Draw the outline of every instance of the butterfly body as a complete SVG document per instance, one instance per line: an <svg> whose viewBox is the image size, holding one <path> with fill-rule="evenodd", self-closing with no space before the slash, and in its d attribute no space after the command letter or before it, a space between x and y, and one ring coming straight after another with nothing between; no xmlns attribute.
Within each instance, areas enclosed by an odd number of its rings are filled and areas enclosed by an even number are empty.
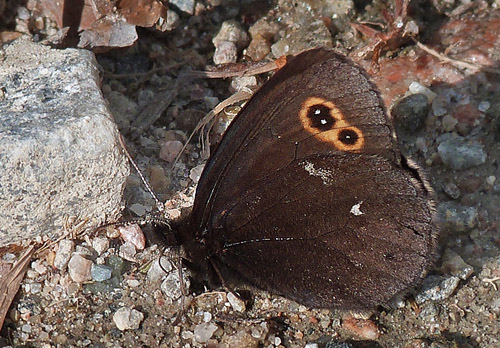
<svg viewBox="0 0 500 348"><path fill-rule="evenodd" d="M379 94L362 69L344 57L326 49L314 49L295 56L266 83L245 106L230 126L209 160L199 181L194 206L182 239L186 251L193 261L209 261L217 267L230 270L249 283L312 307L364 310L386 302L420 280L432 264L436 243L432 194L418 168L411 166L400 154L392 127Z"/></svg>

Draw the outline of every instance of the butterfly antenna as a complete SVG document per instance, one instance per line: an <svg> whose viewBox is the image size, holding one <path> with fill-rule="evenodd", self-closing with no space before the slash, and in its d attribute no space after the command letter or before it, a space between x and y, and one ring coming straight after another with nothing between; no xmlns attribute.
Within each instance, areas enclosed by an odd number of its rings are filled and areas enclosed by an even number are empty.
<svg viewBox="0 0 500 348"><path fill-rule="evenodd" d="M132 157L127 149L122 136L123 135L119 134L119 140L122 147L129 161L132 165L140 177L145 186L147 190L151 195L155 201L157 210L162 213L164 212L164 206L161 202L140 170Z"/></svg>

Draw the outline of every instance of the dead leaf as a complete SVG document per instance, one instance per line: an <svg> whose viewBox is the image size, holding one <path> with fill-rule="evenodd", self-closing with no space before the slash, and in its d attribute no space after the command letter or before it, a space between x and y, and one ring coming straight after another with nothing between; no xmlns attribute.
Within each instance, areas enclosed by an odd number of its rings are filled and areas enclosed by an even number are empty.
<svg viewBox="0 0 500 348"><path fill-rule="evenodd" d="M13 300L19 289L21 282L23 279L28 265L35 248L31 246L25 250L16 263L12 266L8 263L5 262L0 259L0 328L2 327L6 316Z"/></svg>
<svg viewBox="0 0 500 348"><path fill-rule="evenodd" d="M94 23L93 28L83 31L80 35L80 40L77 46L83 48L108 47L126 47L132 45L137 40L138 36L134 25L123 22L113 22L106 18L104 18Z"/></svg>
<svg viewBox="0 0 500 348"><path fill-rule="evenodd" d="M166 18L167 9L157 0L121 0L118 7L120 13L128 23L143 27L151 27L157 23L160 18Z"/></svg>
<svg viewBox="0 0 500 348"><path fill-rule="evenodd" d="M28 3L27 7L37 15L49 18L55 22L62 33L68 33L61 40L67 44L72 45L71 37L78 39L77 35L79 35L78 47L123 47L130 46L138 39L135 26L151 27L161 20L166 21L167 9L160 0L80 0L69 1L51 0L33 0Z"/></svg>

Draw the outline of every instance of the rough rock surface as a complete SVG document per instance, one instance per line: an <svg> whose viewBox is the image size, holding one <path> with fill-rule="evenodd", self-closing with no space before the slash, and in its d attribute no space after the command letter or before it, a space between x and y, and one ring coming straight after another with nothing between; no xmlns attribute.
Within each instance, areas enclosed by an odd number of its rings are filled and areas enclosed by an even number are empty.
<svg viewBox="0 0 500 348"><path fill-rule="evenodd" d="M126 157L122 153L117 141L118 131L100 91L99 74L93 54L89 51L73 49L59 50L23 40L18 40L0 50L0 84L2 91L0 106L0 178L0 245L7 244L44 235L52 237L62 234L64 228L70 227L68 221L75 225L84 220L96 225L108 218L116 216L120 211L121 194L129 169Z"/></svg>

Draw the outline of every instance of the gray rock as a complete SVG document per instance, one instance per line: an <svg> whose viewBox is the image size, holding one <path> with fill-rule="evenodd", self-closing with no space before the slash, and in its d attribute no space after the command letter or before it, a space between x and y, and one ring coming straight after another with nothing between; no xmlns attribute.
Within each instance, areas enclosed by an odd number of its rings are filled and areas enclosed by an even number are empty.
<svg viewBox="0 0 500 348"><path fill-rule="evenodd" d="M194 330L194 334L195 340L199 343L205 343L211 338L214 333L218 328L218 326L213 323L209 322L211 323L202 323L197 325Z"/></svg>
<svg viewBox="0 0 500 348"><path fill-rule="evenodd" d="M484 146L476 141L467 141L465 138L457 136L447 140L445 140L438 145L438 152L443 163L448 167L455 170L461 170L473 167L485 163L487 155L484 151Z"/></svg>
<svg viewBox="0 0 500 348"><path fill-rule="evenodd" d="M417 93L418 94L413 94L406 97L401 100L393 107L391 112L395 120L396 126L405 130L412 132L417 131L423 127L429 111L430 107L427 96L423 94Z"/></svg>
<svg viewBox="0 0 500 348"><path fill-rule="evenodd" d="M91 276L93 281L98 281L98 282L107 280L111 278L112 274L112 268L108 266L104 265L102 265L92 264L91 271Z"/></svg>
<svg viewBox="0 0 500 348"><path fill-rule="evenodd" d="M478 213L477 208L464 206L456 202L451 201L447 202L443 202L438 205L438 213L439 217L443 224L454 231L460 232L473 229L477 225Z"/></svg>
<svg viewBox="0 0 500 348"><path fill-rule="evenodd" d="M100 255L106 251L109 247L109 239L103 236L96 236L92 241L92 246L97 253L99 255Z"/></svg>
<svg viewBox="0 0 500 348"><path fill-rule="evenodd" d="M238 56L238 50L244 47L248 41L248 35L238 22L234 20L228 20L223 23L219 31L212 40L215 47L215 50L213 58L214 64L236 63Z"/></svg>
<svg viewBox="0 0 500 348"><path fill-rule="evenodd" d="M192 15L194 12L195 4L195 0L170 0L168 5L173 5L177 7L180 10L187 13Z"/></svg>
<svg viewBox="0 0 500 348"><path fill-rule="evenodd" d="M179 299L182 295L182 290L179 276L179 272L173 270L166 278L162 283L160 287L165 296L169 298L174 301ZM190 282L186 275L186 271L183 271L183 279L185 290L189 289Z"/></svg>
<svg viewBox="0 0 500 348"><path fill-rule="evenodd" d="M445 299L452 295L455 290L460 282L460 278L455 276L444 277L438 276L428 276L424 281L422 285L422 289L420 293L415 297L416 303L421 304L429 300L436 301L440 301Z"/></svg>
<svg viewBox="0 0 500 348"><path fill-rule="evenodd" d="M235 44L239 49L243 48L248 42L249 38L246 32L237 21L233 20L229 20L222 23L221 27L217 33L212 40L213 44L217 48L221 42L231 42Z"/></svg>
<svg viewBox="0 0 500 348"><path fill-rule="evenodd" d="M238 56L238 50L236 45L234 42L226 41L222 41L217 44L214 54L213 59L214 63L218 65L221 64L236 63Z"/></svg>
<svg viewBox="0 0 500 348"><path fill-rule="evenodd" d="M169 10L167 12L165 27L165 30L170 31L175 29L180 23L181 22L179 16L175 11Z"/></svg>
<svg viewBox="0 0 500 348"><path fill-rule="evenodd" d="M308 343L303 347L306 348L319 348L319 345L316 343Z"/></svg>
<svg viewBox="0 0 500 348"><path fill-rule="evenodd" d="M439 117L444 115L448 112L447 109L447 103L445 99L441 97L437 97L433 99L431 107L434 115Z"/></svg>
<svg viewBox="0 0 500 348"><path fill-rule="evenodd" d="M69 49L59 50L21 40L17 40L0 50L0 83L4 92L0 99L0 134L0 245L12 243L46 234L54 239L63 233L63 229L84 228L98 225L119 215L123 188L130 169L118 143L118 132L99 88L99 73L93 54L86 50Z"/></svg>
<svg viewBox="0 0 500 348"><path fill-rule="evenodd" d="M448 183L443 184L443 190L449 197L453 199L457 199L459 198L461 193L459 188L456 184L452 182L448 182Z"/></svg>
<svg viewBox="0 0 500 348"><path fill-rule="evenodd" d="M74 242L70 240L61 240L59 243L54 260L54 265L57 269L62 270L64 270L68 264L75 247Z"/></svg>
<svg viewBox="0 0 500 348"><path fill-rule="evenodd" d="M453 131L458 124L458 120L452 116L448 114L444 115L441 122L442 124L443 129L445 132L449 132Z"/></svg>
<svg viewBox="0 0 500 348"><path fill-rule="evenodd" d="M120 246L119 251L119 256L129 261L135 261L134 257L136 254L136 250L135 246L131 243L130 242L126 242Z"/></svg>
<svg viewBox="0 0 500 348"><path fill-rule="evenodd" d="M147 277L148 281L152 282L156 282L161 280L162 277L173 270L173 268L172 264L167 257L163 256L162 257L153 261L147 273ZM160 264L161 261L161 266Z"/></svg>
<svg viewBox="0 0 500 348"><path fill-rule="evenodd" d="M256 88L258 84L257 80L255 76L243 76L241 77L233 77L232 81L231 82L230 89L232 92L247 91L251 91L251 90Z"/></svg>
<svg viewBox="0 0 500 348"><path fill-rule="evenodd" d="M246 310L246 306L244 301L243 301L235 295L233 293L229 292L227 295L228 302L229 302L232 308L238 312L243 312Z"/></svg>

